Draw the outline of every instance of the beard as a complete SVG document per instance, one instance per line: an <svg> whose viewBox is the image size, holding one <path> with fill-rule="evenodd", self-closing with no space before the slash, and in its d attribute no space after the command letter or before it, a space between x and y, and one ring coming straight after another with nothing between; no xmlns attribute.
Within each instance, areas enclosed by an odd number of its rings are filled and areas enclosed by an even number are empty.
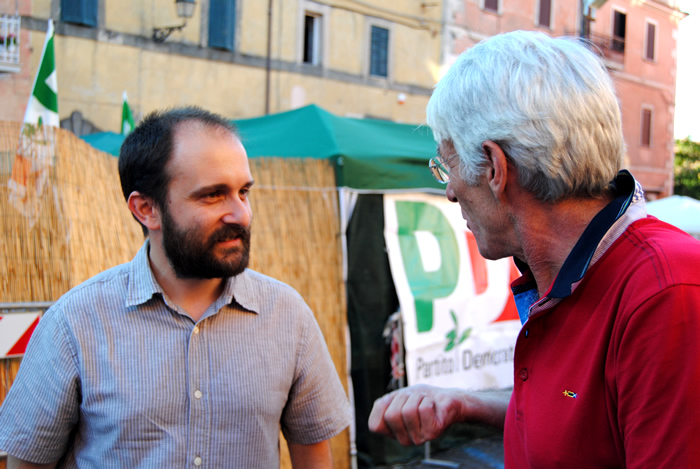
<svg viewBox="0 0 700 469"><path fill-rule="evenodd" d="M166 207L162 211L162 235L164 251L177 277L183 279L202 279L225 278L235 276L243 272L248 267L250 246L250 228L236 224L223 226L215 231L207 238L197 227L186 229L180 229ZM216 254L216 243L239 238L242 245L222 250L220 258Z"/></svg>

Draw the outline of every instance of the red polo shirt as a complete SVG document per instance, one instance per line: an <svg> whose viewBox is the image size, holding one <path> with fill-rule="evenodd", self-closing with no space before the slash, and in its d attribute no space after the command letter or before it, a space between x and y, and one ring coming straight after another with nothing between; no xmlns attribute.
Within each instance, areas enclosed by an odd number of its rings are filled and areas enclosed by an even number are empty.
<svg viewBox="0 0 700 469"><path fill-rule="evenodd" d="M643 218L630 224L593 265L588 264L600 240L598 236L574 250L546 296L533 306L517 340L514 364L515 384L506 419L504 446L506 468L681 468L700 467L700 248L700 242L679 230L654 218ZM526 285L531 278L527 273L513 285L515 294L528 296ZM602 220L599 228L604 234L619 217Z"/></svg>

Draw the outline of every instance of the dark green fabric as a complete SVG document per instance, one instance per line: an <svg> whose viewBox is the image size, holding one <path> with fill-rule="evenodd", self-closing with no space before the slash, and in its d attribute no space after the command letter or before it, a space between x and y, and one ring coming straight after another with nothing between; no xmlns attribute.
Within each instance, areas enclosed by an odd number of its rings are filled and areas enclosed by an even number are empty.
<svg viewBox="0 0 700 469"><path fill-rule="evenodd" d="M443 190L444 186L435 181L427 167L429 159L435 154L436 145L429 127L369 119L356 119L336 116L315 105L273 115L236 121L245 147L250 157L266 156L319 158L332 160L335 164L337 185L363 190L420 189L426 188Z"/></svg>
<svg viewBox="0 0 700 469"><path fill-rule="evenodd" d="M114 156L118 156L121 145L123 143L125 136L123 135L110 132L102 132L85 135L79 137L95 148L102 151L110 154Z"/></svg>
<svg viewBox="0 0 700 469"><path fill-rule="evenodd" d="M399 305L390 270L383 234L384 217L382 195L359 195L347 232L348 247L347 310L351 342L351 367L356 423L356 441L360 465L368 467L375 464L418 455L414 449L403 449L397 442L370 433L367 424L373 402L387 392L387 387L390 381L390 349L382 334L387 318L397 310Z"/></svg>
<svg viewBox="0 0 700 469"><path fill-rule="evenodd" d="M312 104L292 111L256 118L233 121L239 128L241 138L249 157L291 157L329 159L333 162L336 172L336 186L375 191L401 189L421 189L444 190L445 186L435 181L427 167L429 159L435 154L436 145L428 127L368 119L338 117ZM117 155L124 136L106 132L81 137L100 150Z"/></svg>

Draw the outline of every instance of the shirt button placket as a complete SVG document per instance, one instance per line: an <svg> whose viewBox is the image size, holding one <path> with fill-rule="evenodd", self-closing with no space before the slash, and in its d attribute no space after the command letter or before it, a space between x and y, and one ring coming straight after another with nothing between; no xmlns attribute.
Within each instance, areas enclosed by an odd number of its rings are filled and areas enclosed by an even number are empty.
<svg viewBox="0 0 700 469"><path fill-rule="evenodd" d="M192 452L189 456L190 460L194 466L199 467L203 464L203 457L207 457L203 452L207 449L206 437L206 430L210 418L209 407L205 394L208 376L208 368L205 338L200 325L195 325L191 330L188 352L188 369L190 397L189 437L190 441L189 446Z"/></svg>

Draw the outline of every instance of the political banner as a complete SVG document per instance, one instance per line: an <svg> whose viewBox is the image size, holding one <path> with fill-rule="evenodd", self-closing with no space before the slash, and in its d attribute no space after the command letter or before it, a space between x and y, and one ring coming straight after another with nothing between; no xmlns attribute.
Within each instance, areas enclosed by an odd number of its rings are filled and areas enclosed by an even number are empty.
<svg viewBox="0 0 700 469"><path fill-rule="evenodd" d="M459 205L450 202L443 196L416 194L384 194L385 238L391 271L400 304L403 322L406 371L409 385L421 383L472 390L502 388L513 386L513 360L515 341L521 326L509 285L519 274L511 258L489 261L480 256L474 236L466 227Z"/></svg>

